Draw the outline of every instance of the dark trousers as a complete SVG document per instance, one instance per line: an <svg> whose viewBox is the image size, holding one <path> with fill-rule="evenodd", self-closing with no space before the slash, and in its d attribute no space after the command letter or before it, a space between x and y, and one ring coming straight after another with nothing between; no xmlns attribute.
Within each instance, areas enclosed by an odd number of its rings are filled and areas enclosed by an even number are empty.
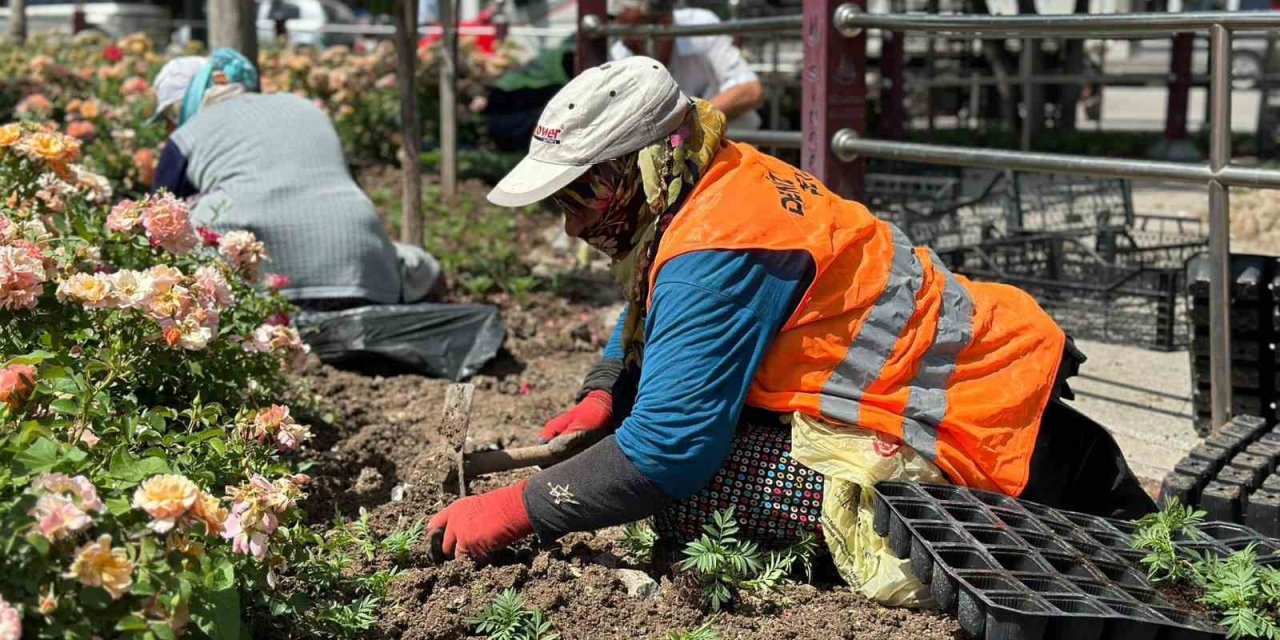
<svg viewBox="0 0 1280 640"><path fill-rule="evenodd" d="M1108 431L1095 421L1055 398L1046 407L1030 465L1029 480L1020 497L1057 508L1114 518L1136 519L1157 509L1153 500L1144 490L1127 463L1118 445Z"/></svg>

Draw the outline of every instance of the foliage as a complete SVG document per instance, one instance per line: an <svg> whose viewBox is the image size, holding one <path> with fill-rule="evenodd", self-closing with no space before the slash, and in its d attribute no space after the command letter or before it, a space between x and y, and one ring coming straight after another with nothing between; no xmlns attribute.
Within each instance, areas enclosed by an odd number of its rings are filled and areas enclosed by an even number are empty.
<svg viewBox="0 0 1280 640"><path fill-rule="evenodd" d="M1148 555L1142 559L1153 581L1169 583L1194 582L1203 592L1199 601L1220 613L1219 623L1226 629L1231 640L1239 638L1261 638L1280 640L1280 628L1276 622L1276 614L1280 607L1280 569L1260 565L1254 544L1223 559L1211 553L1178 552L1174 540L1198 540L1205 536L1197 527L1204 522L1205 512L1192 510L1174 500L1165 504L1162 510L1140 519L1133 541L1134 548L1148 550Z"/></svg>
<svg viewBox="0 0 1280 640"><path fill-rule="evenodd" d="M704 526L704 534L697 540L689 543L683 552L686 558L678 564L681 569L694 572L705 600L714 612L733 601L738 591L742 589L763 593L780 591L798 561L811 576L811 558L816 548L816 541L812 535L807 535L800 541L783 549L763 553L756 543L737 539L739 528L734 516L734 510L732 506L726 510L713 513L712 522Z"/></svg>
<svg viewBox="0 0 1280 640"><path fill-rule="evenodd" d="M1280 639L1280 627L1276 622L1276 614L1280 606L1280 569L1259 566L1255 545L1250 544L1246 549L1234 553L1224 560L1207 554L1198 561L1194 568L1195 581L1205 590L1201 602L1221 612L1220 624L1228 630L1228 639L1255 638Z"/></svg>
<svg viewBox="0 0 1280 640"><path fill-rule="evenodd" d="M1140 519L1131 544L1136 549L1148 551L1140 562L1147 566L1149 578L1156 582L1176 582L1192 576L1192 563L1186 558L1178 554L1174 543L1175 539L1197 539L1204 536L1197 527L1204 521L1206 513L1181 504L1175 499L1167 502L1162 510L1147 515Z"/></svg>
<svg viewBox="0 0 1280 640"><path fill-rule="evenodd" d="M663 640L721 640L721 636L712 629L712 621L708 621L699 627L690 631L670 632L663 636Z"/></svg>
<svg viewBox="0 0 1280 640"><path fill-rule="evenodd" d="M643 563L651 561L658 538L657 534L647 521L630 523L625 528L619 543L625 551L627 558L634 562Z"/></svg>
<svg viewBox="0 0 1280 640"><path fill-rule="evenodd" d="M421 538L425 531L425 522L418 518L410 527L398 529L383 539L381 547L388 552L399 561L403 562L407 559L412 548Z"/></svg>
<svg viewBox="0 0 1280 640"><path fill-rule="evenodd" d="M540 610L528 609L515 589L507 588L495 600L476 615L467 619L466 623L490 640L555 640L560 637L553 629L552 623L546 619Z"/></svg>
<svg viewBox="0 0 1280 640"><path fill-rule="evenodd" d="M539 285L512 239L517 235L519 215L509 210L493 206L480 200L467 190L460 190L453 204L443 202L438 185L423 184L423 201L425 228L425 248L438 259L453 288L470 296L481 296L501 291L519 299ZM394 237L400 224L401 194L391 189L373 189L370 195L375 204L387 214L387 225Z"/></svg>

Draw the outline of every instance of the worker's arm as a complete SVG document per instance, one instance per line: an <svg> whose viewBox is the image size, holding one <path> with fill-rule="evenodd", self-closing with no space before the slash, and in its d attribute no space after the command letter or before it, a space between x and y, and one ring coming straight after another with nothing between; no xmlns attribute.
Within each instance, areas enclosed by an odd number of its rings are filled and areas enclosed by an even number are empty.
<svg viewBox="0 0 1280 640"><path fill-rule="evenodd" d="M762 84L730 37L722 36L709 40L705 53L716 75L720 93L710 99L711 104L726 114L728 120L732 121L745 114L760 108L764 102L764 93Z"/></svg>
<svg viewBox="0 0 1280 640"><path fill-rule="evenodd" d="M153 193L162 190L166 191L179 198L187 198L198 194L198 190L189 180L186 175L188 162L186 157L175 143L171 139L164 146L157 164L151 188Z"/></svg>
<svg viewBox="0 0 1280 640"><path fill-rule="evenodd" d="M736 425L754 374L779 329L787 320L812 277L812 261L804 252L712 252L692 253L670 261L659 274L646 327L645 360L634 409L613 435L572 459L534 475L524 487L523 498L534 531L543 539L553 539L571 531L589 530L648 517L669 502L691 496L709 483L729 452Z"/></svg>
<svg viewBox="0 0 1280 640"><path fill-rule="evenodd" d="M735 86L713 97L709 102L721 111L725 113L727 120L732 121L742 115L758 109L764 103L763 85L758 81L754 81Z"/></svg>

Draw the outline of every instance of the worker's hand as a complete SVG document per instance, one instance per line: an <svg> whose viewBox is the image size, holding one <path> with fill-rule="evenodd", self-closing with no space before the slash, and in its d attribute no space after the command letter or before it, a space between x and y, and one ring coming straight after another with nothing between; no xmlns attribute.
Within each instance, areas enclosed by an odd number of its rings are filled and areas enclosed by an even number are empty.
<svg viewBox="0 0 1280 640"><path fill-rule="evenodd" d="M612 413L612 394L602 390L592 390L577 405L547 422L540 433L540 439L545 442L564 434L585 431L591 431L607 428L610 424Z"/></svg>
<svg viewBox="0 0 1280 640"><path fill-rule="evenodd" d="M495 551L531 534L533 530L523 499L523 491L527 481L522 482L476 496L465 497L455 501L431 519L428 525L428 538L431 542L433 554L442 551L445 557L464 555L475 560L483 559Z"/></svg>

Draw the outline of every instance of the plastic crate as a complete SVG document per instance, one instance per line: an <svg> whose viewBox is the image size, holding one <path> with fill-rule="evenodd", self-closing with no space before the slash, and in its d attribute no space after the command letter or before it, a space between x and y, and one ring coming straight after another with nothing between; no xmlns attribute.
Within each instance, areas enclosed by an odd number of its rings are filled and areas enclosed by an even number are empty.
<svg viewBox="0 0 1280 640"><path fill-rule="evenodd" d="M1185 331L1186 301L1180 293L1184 277L1181 265L1177 268L1109 262L1079 239L1066 234L1051 234L990 241L982 245L940 252L940 257L954 271L974 279L1009 284L1029 292L1064 329L1076 337L1136 345L1159 350L1173 350L1185 347L1187 343Z"/></svg>

